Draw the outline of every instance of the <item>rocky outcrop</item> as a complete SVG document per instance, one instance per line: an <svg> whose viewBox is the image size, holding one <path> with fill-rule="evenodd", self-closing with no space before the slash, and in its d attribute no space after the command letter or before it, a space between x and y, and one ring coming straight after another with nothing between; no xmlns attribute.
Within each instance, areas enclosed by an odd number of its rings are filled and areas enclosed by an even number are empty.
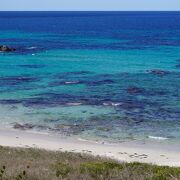
<svg viewBox="0 0 180 180"><path fill-rule="evenodd" d="M10 52L15 51L15 49L5 45L0 45L0 52Z"/></svg>

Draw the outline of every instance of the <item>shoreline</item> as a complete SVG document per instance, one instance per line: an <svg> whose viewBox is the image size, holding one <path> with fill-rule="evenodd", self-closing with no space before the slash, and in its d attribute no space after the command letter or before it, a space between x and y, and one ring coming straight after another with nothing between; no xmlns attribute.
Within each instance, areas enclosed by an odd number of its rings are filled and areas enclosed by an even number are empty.
<svg viewBox="0 0 180 180"><path fill-rule="evenodd" d="M0 129L0 146L15 147L32 148L36 148L54 151L63 151L78 153L84 153L89 154L95 156L99 156L116 160L122 162L138 162L154 164L159 165L164 165L171 166L180 167L180 148L179 146L164 144L159 141L155 142L136 141L130 142L124 142L116 144L112 144L100 143L72 137L62 137L57 135L51 134L36 133L24 131L16 130L4 129Z"/></svg>

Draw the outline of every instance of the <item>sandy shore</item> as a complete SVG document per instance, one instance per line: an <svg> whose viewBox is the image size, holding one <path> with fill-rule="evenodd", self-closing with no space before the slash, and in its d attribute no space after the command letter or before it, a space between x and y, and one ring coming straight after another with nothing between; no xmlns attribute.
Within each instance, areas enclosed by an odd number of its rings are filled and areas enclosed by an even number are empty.
<svg viewBox="0 0 180 180"><path fill-rule="evenodd" d="M60 137L57 135L45 134L41 134L30 132L11 130L0 129L0 145L4 146L17 147L24 147L29 148L27 147L40 148L50 150L56 150L73 152L77 152L88 153L92 155L97 155L115 159L121 161L131 162L134 161L149 163L160 165L176 166L180 166L180 147L173 145L167 145L163 144L159 141L155 142L125 142L118 144L111 144L91 142L79 139L65 138Z"/></svg>

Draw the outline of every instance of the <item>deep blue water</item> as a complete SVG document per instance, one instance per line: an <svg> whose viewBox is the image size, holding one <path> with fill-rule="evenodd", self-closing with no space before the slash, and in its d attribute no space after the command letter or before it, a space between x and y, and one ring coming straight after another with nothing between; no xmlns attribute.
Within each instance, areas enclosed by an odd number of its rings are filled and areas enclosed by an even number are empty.
<svg viewBox="0 0 180 180"><path fill-rule="evenodd" d="M84 138L111 140L117 142L122 140L147 139L152 136L167 138L171 141L180 141L180 23L180 12L0 12L0 44L4 44L17 48L14 53L0 53L0 121L2 126L31 130L48 131L65 135L77 135Z"/></svg>

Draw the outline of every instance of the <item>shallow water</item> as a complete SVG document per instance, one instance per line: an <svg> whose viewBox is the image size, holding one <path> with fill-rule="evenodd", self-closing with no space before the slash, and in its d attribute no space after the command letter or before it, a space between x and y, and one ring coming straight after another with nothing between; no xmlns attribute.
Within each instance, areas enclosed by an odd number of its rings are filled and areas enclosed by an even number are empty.
<svg viewBox="0 0 180 180"><path fill-rule="evenodd" d="M76 135L85 138L117 142L125 140L148 139L166 140L180 142L180 73L179 69L180 59L180 13L160 12L143 13L137 12L111 12L107 13L103 12L60 12L33 12L0 12L0 44L6 44L16 48L15 53L0 53L0 121L3 126L27 130L46 131L71 136Z"/></svg>

